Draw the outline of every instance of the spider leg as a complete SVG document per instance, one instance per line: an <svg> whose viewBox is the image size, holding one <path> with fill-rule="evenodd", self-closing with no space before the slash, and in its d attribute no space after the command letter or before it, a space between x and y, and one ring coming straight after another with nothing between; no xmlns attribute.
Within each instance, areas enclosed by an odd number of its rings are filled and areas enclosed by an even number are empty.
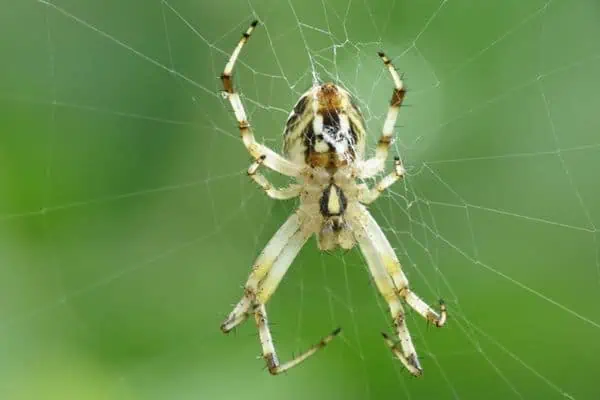
<svg viewBox="0 0 600 400"><path fill-rule="evenodd" d="M286 371L301 363L314 354L320 349L324 348L331 340L340 333L341 328L338 328L328 335L323 338L316 344L301 354L291 360L281 364L278 359L276 351L274 346L272 336L268 324L266 309L264 304L259 303L256 308L255 313L255 318L259 333L262 349L263 357L267 365L268 370L272 375L276 375Z"/></svg>
<svg viewBox="0 0 600 400"><path fill-rule="evenodd" d="M259 186L263 189L270 198L281 200L285 200L297 197L302 189L300 185L295 184L282 189L274 188L272 184L261 174L257 172L258 169L262 164L265 158L264 156L261 156L251 164L251 165L248 169L248 176Z"/></svg>
<svg viewBox="0 0 600 400"><path fill-rule="evenodd" d="M406 325L405 316L400 300L393 281L385 267L382 256L374 241L370 236L370 232L362 220L364 217L358 209L358 213L353 222L353 230L362 253L367 263L371 275L379 291L388 304L398 338L400 348L395 344L387 334L383 333L384 339L387 345L407 369L413 376L420 376L422 373L422 368L418 360L417 353Z"/></svg>
<svg viewBox="0 0 600 400"><path fill-rule="evenodd" d="M431 307L410 290L407 277L402 270L400 263L393 249L378 224L369 212L364 208L360 211L364 216L364 228L369 233L370 238L380 255L383 264L393 282L397 295L404 299L408 305L424 318L431 322L438 327L442 326L446 323L447 317L446 305L440 299L440 312L439 314Z"/></svg>
<svg viewBox="0 0 600 400"><path fill-rule="evenodd" d="M227 318L221 325L221 330L225 333L227 333L240 323L246 320L251 313L250 309L252 306L258 290L259 284L267 275L280 255L288 245L292 237L300 228L300 219L297 213L293 213L288 219L279 229L271 239L256 260L244 288L244 295Z"/></svg>
<svg viewBox="0 0 600 400"><path fill-rule="evenodd" d="M311 236L313 232L305 231L301 228L294 234L273 265L271 269L260 283L256 296L257 307L255 310L255 318L259 333L264 358L270 373L276 375L285 371L299 364L314 354L320 349L326 346L342 329L338 328L303 353L299 355L287 362L280 364L277 356L268 324L266 309L265 305L273 294L286 273L293 260L307 240Z"/></svg>
<svg viewBox="0 0 600 400"><path fill-rule="evenodd" d="M255 159L265 155L264 163L266 166L286 176L295 177L300 174L301 167L287 160L269 148L256 142L255 138L251 130L245 110L239 95L234 88L232 74L233 69L242 48L247 42L259 21L253 21L238 43L224 69L221 78L224 89L224 95L229 101L236 117L243 142L251 156Z"/></svg>
<svg viewBox="0 0 600 400"><path fill-rule="evenodd" d="M378 182L374 187L370 189L365 186L361 187L359 194L358 200L363 204L369 204L376 200L383 192L393 184L404 176L405 171L399 158L395 156L395 167L393 172L387 175Z"/></svg>
<svg viewBox="0 0 600 400"><path fill-rule="evenodd" d="M403 82L391 61L383 52L379 52L378 54L389 71L395 86L390 103L382 134L378 142L375 157L367 160L362 163L361 173L360 178L368 178L375 175L384 169L384 163L387 157L389 148L392 141L392 137L398 114L406 92Z"/></svg>
<svg viewBox="0 0 600 400"><path fill-rule="evenodd" d="M340 332L339 328L322 339L315 345L300 355L285 363L280 364L274 346L268 323L265 305L273 294L289 268L292 262L308 239L314 232L301 223L298 215L294 214L284 224L268 243L266 247L258 258L246 284L243 297L220 328L226 333L248 318L249 314L254 314L259 333L264 358L270 373L275 375L285 371L299 364L325 346Z"/></svg>

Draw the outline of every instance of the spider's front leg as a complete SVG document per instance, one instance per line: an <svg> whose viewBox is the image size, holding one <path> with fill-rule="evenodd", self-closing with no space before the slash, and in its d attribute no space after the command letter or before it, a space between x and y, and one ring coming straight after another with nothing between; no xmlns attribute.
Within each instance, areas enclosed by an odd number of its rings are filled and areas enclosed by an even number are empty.
<svg viewBox="0 0 600 400"><path fill-rule="evenodd" d="M382 134L378 142L375 157L361 162L361 178L368 178L372 177L383 170L385 161L387 157L399 111L405 96L406 92L403 82L391 61L383 52L379 52L378 54L389 71L395 86L390 103Z"/></svg>
<svg viewBox="0 0 600 400"><path fill-rule="evenodd" d="M383 178L372 188L370 189L366 186L361 186L358 199L362 204L369 204L376 200L383 192L393 184L403 177L406 172L398 156L394 158L395 162L394 171Z"/></svg>
<svg viewBox="0 0 600 400"><path fill-rule="evenodd" d="M369 233L369 240L373 242L381 259L383 265L393 282L395 292L399 296L413 309L424 318L438 327L442 327L446 323L447 317L447 311L444 302L440 299L440 313L437 312L420 298L410 289L408 280L402 269L401 265L391 245L375 220L367 210L362 209L364 229Z"/></svg>
<svg viewBox="0 0 600 400"><path fill-rule="evenodd" d="M261 174L257 172L258 168L262 165L266 157L263 155L250 165L247 172L249 177L259 186L263 189L268 196L274 199L281 200L287 200L298 196L302 189L301 185L294 184L282 189L276 188Z"/></svg>
<svg viewBox="0 0 600 400"><path fill-rule="evenodd" d="M243 105L240 96L234 89L232 73L235 64L243 46L246 44L259 21L253 21L238 43L224 69L221 78L224 90L224 94L229 101L236 117L243 142L251 156L255 159L264 156L264 164L268 167L284 175L292 177L297 177L300 173L301 168L297 165L284 158L263 144L257 143L253 134Z"/></svg>

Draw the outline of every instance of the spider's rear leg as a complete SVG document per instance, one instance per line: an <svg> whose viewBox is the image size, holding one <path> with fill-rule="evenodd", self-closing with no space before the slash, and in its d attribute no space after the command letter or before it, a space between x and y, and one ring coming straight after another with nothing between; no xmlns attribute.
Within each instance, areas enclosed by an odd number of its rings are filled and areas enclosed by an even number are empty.
<svg viewBox="0 0 600 400"><path fill-rule="evenodd" d="M374 245L381 256L383 264L393 282L395 293L403 299L413 309L424 318L431 322L438 327L442 326L446 323L447 317L446 305L440 300L440 313L437 312L414 293L409 287L409 282L393 249L379 226L371 215L366 211L364 212L365 226L366 230L370 233Z"/></svg>
<svg viewBox="0 0 600 400"><path fill-rule="evenodd" d="M405 356L405 352L403 349L399 349L398 347L386 333L382 332L382 335L386 344L397 358L398 358L411 374L417 377L421 376L423 372L422 368L414 352L410 357Z"/></svg>
<svg viewBox="0 0 600 400"><path fill-rule="evenodd" d="M405 315L403 308L398 297L389 296L389 305L397 335L399 339L399 343L395 344L388 335L382 332L382 334L386 343L391 350L409 371L413 376L419 376L422 374L423 370L418 359L416 351L406 324Z"/></svg>
<svg viewBox="0 0 600 400"><path fill-rule="evenodd" d="M268 324L266 309L264 304L260 304L256 307L255 314L255 318L259 333L262 349L263 357L267 365L268 370L272 375L276 375L286 371L298 365L314 354L320 349L324 348L331 340L340 333L341 328L336 329L328 335L323 338L316 344L301 354L291 360L281 364L277 356L272 337Z"/></svg>
<svg viewBox="0 0 600 400"><path fill-rule="evenodd" d="M381 251L376 240L376 232L369 228L368 221L369 214L362 205L358 210L357 215L351 219L358 244L365 259L371 275L377 288L388 305L394 324L397 335L399 339L399 344L395 344L387 334L383 333L384 339L387 345L391 350L403 364L412 375L419 376L422 374L422 368L418 360L415 348L414 346L404 318L404 311L400 299L395 289L395 285L384 264L385 256Z"/></svg>
<svg viewBox="0 0 600 400"><path fill-rule="evenodd" d="M295 212L288 219L279 229L271 239L256 260L244 288L244 295L227 318L221 325L221 329L225 334L247 319L252 313L251 307L255 302L259 286L273 268L278 259L289 257L289 264L291 262L302 246L306 239L296 237L294 240L294 235L300 232L301 224L298 216Z"/></svg>
<svg viewBox="0 0 600 400"><path fill-rule="evenodd" d="M269 329L265 305L269 300L286 273L291 264L307 240L314 232L310 224L302 224L296 212L287 220L269 242L256 261L245 287L244 295L232 312L221 326L221 330L226 333L245 320L249 315L254 314L259 332L263 356L271 374L279 374L299 364L325 346L340 332L339 328L334 331L304 353L283 364L279 363L275 350L271 334Z"/></svg>

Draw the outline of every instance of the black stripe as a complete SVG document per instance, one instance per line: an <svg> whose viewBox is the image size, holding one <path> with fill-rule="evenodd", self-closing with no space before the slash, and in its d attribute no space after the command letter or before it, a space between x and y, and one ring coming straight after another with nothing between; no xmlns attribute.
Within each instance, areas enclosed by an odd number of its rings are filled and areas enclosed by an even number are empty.
<svg viewBox="0 0 600 400"><path fill-rule="evenodd" d="M295 114L299 115L303 114L305 110L308 103L308 96L304 96L300 98L294 107L294 110Z"/></svg>
<svg viewBox="0 0 600 400"><path fill-rule="evenodd" d="M343 215L347 206L347 200L343 192L340 187L332 183L327 187L325 189L320 200L320 211L323 216L327 217ZM334 214L330 212L329 207L329 202L330 192L333 186L340 200L340 212Z"/></svg>
<svg viewBox="0 0 600 400"><path fill-rule="evenodd" d="M307 96L302 96L295 105L291 114L288 119L286 123L286 127L284 133L286 134L296 125L306 109L308 102Z"/></svg>
<svg viewBox="0 0 600 400"><path fill-rule="evenodd" d="M313 120L311 120L303 131L303 137L305 148L305 160L307 164L309 163L310 155L314 150L315 143L316 139L313 127Z"/></svg>
<svg viewBox="0 0 600 400"><path fill-rule="evenodd" d="M334 128L333 131L339 131L340 127L340 119L339 115L336 111L332 112L326 111L323 115L323 125L324 129L328 126Z"/></svg>

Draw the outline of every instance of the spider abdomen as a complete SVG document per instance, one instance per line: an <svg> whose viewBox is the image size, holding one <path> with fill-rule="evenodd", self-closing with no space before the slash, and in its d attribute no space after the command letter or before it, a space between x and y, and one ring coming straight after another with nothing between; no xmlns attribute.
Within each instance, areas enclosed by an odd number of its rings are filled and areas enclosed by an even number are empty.
<svg viewBox="0 0 600 400"><path fill-rule="evenodd" d="M364 145L364 125L361 114L348 92L334 84L327 83L322 85L316 85L300 97L289 116L284 133L284 151L289 159L296 163L316 167L322 167L331 170L353 163L357 158L362 157Z"/></svg>

